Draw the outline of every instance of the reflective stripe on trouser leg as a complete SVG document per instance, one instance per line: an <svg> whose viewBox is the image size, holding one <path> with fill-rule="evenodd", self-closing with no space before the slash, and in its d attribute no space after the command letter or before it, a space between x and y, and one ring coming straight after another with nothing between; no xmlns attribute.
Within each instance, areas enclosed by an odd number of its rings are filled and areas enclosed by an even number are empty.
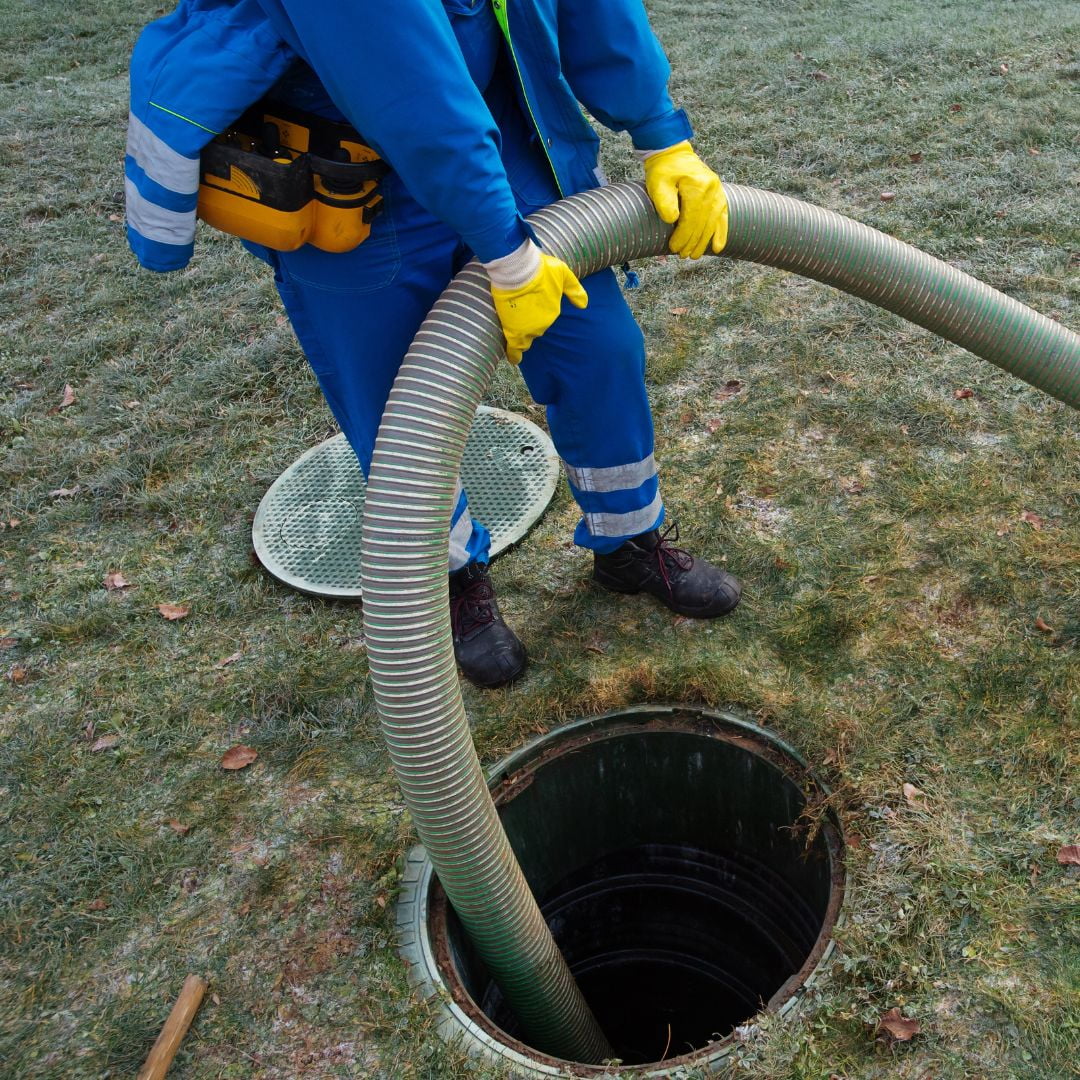
<svg viewBox="0 0 1080 1080"><path fill-rule="evenodd" d="M462 568L472 562L487 562L490 543L490 535L486 527L473 519L467 505L466 497L459 480L456 487L457 497L449 537L449 571L453 572Z"/></svg>
<svg viewBox="0 0 1080 1080"><path fill-rule="evenodd" d="M638 462L603 468L576 467L563 462L571 490L583 513L583 523L592 537L620 541L655 528L663 515L663 506L658 489L658 478L654 459L652 454Z"/></svg>

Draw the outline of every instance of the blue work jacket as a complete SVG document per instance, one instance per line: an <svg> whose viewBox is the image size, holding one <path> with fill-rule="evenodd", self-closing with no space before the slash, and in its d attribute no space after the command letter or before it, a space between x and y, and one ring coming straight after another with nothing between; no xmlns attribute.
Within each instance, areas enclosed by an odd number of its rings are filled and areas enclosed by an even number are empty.
<svg viewBox="0 0 1080 1080"><path fill-rule="evenodd" d="M498 131L454 34L451 18L466 16L476 3L492 3L507 45L522 107L533 125L563 195L599 186L597 135L582 112L582 105L607 128L629 132L636 149L663 149L693 135L685 113L674 108L666 87L671 70L639 0L406 0L313 4L308 0L182 0L176 12L145 29L132 61L132 115L181 154L190 155L193 142L201 146L285 73L290 56L307 62L342 115L381 153L419 203L456 231L483 262L514 250L527 236L502 166ZM161 52L171 34L183 53L206 42L183 32L185 15L206 14L206 8L228 15L228 29L238 35L232 44L218 41L218 55L229 54L227 67L207 82L192 77L185 85L169 82L170 97L162 94L153 75L155 64L180 71L191 60ZM177 116L201 128L191 139L176 141ZM254 82L266 82L223 123L221 115L255 88ZM130 221L132 183L141 197L146 191L128 168ZM214 64L211 56L194 73ZM140 254L138 229L132 247ZM252 80L260 70L269 77Z"/></svg>

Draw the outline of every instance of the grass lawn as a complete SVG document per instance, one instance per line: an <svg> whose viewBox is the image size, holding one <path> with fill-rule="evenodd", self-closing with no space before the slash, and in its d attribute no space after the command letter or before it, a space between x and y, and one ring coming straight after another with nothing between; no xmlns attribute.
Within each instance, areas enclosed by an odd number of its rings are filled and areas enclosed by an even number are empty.
<svg viewBox="0 0 1080 1080"><path fill-rule="evenodd" d="M411 1000L392 940L396 866L412 835L380 738L367 675L359 608L291 593L252 564L250 522L265 488L303 451L335 430L262 266L205 229L191 268L163 278L137 269L122 235L127 53L139 28L162 9L139 1L0 3L0 222L0 1076L46 1078L134 1076L187 972L206 973L213 986L170 1075L178 1077L481 1077L481 1071L435 1041L428 1011ZM1080 842L1080 419L1065 406L890 314L789 274L717 259L691 265L672 258L644 265L632 303L646 334L665 497L689 548L726 560L747 586L739 612L714 626L678 620L655 604L601 593L588 583L589 559L568 542L577 515L564 485L531 537L493 567L504 609L533 656L529 676L509 692L464 691L480 754L489 763L551 724L629 703L679 701L739 707L801 749L831 788L850 846L846 918L834 963L797 1017L760 1022L738 1049L737 1075L762 1078L1060 1078L1080 1076L1080 871L1057 862L1059 847ZM726 179L792 194L900 236L1080 331L1080 6L1070 0L767 0L754 4L650 0L653 22L673 61L673 93L694 117L700 148ZM488 401L543 419L507 366ZM922 1030L902 1045L874 1039L878 1017L896 1007ZM224 750L240 742L256 748L259 760L239 773L218 766ZM608 170L618 179L634 167L616 140ZM160 603L188 608L183 619L162 618Z"/></svg>

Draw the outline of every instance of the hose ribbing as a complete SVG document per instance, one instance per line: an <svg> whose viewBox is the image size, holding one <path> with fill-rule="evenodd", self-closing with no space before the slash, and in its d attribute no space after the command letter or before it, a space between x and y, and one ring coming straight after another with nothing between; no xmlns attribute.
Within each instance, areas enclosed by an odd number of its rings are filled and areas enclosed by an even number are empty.
<svg viewBox="0 0 1080 1080"><path fill-rule="evenodd" d="M888 235L833 212L785 196L736 185L724 185L729 197L731 229L726 255L784 269L836 287L893 312L961 346L1075 408L1080 408L1080 335L954 267Z"/></svg>
<svg viewBox="0 0 1080 1080"><path fill-rule="evenodd" d="M495 811L471 738L454 661L447 591L447 544L457 476L475 410L503 353L503 340L485 272L475 262L462 271L433 308L416 337L391 391L377 440L367 488L362 549L364 627L376 702L393 764L418 834L468 935L519 1018L530 1042L540 1050L572 1060L596 1063L612 1053L557 948L524 879Z"/></svg>
<svg viewBox="0 0 1080 1080"><path fill-rule="evenodd" d="M375 698L389 752L419 836L466 931L536 1048L573 1060L595 1063L611 1053L541 917L497 817L472 742L454 661L446 580L448 534L455 486L473 415L504 351L485 272L474 261L457 276L426 317L394 382L379 431L367 486L362 547L364 626ZM874 302L969 349L1074 406L1080 408L1080 337L950 266L867 227L790 198L726 184L731 211L727 255L794 271ZM620 262L664 253L671 228L660 222L641 184L596 189L546 208L529 219L547 250L565 259L581 277Z"/></svg>

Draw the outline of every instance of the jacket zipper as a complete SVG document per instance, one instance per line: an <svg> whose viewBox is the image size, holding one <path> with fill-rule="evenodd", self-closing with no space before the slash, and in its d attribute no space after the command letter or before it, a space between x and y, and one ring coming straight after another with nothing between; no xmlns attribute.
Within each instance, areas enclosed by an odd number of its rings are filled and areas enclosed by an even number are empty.
<svg viewBox="0 0 1080 1080"><path fill-rule="evenodd" d="M558 174L547 148L547 142L538 123L529 98L520 66L517 59L510 33L507 8L509 0L493 0L493 6L497 22L507 44L531 121L536 132L561 197L565 197Z"/></svg>

